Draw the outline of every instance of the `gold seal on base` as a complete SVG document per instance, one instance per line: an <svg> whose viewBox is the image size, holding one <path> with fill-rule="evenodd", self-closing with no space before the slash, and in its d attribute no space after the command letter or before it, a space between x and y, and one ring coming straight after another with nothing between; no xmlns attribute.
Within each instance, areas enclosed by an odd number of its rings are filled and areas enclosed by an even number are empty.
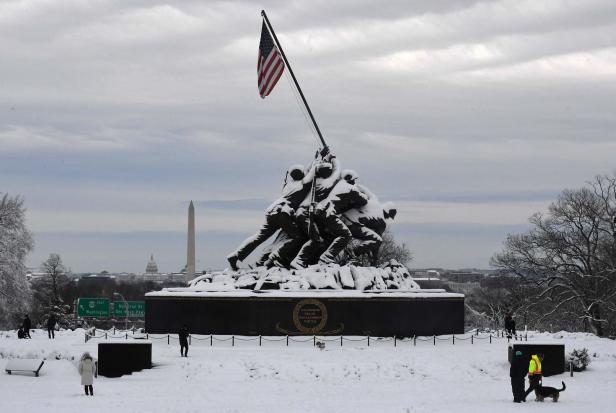
<svg viewBox="0 0 616 413"><path fill-rule="evenodd" d="M299 332L307 334L314 334L320 332L326 325L328 317L327 309L324 303L316 299L309 298L299 301L295 306L293 312L293 321L295 326Z"/></svg>

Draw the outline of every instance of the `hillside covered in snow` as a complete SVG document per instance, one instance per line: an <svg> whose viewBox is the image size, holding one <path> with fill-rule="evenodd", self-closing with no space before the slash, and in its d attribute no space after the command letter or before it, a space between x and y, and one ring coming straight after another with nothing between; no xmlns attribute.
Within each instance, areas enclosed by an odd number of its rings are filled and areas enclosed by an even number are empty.
<svg viewBox="0 0 616 413"><path fill-rule="evenodd" d="M455 412L479 413L532 411L568 413L612 411L616 398L616 342L583 333L529 333L529 342L563 342L567 351L586 347L591 355L591 363L587 371L569 377L568 373L545 378L543 384L558 386L564 380L567 386L558 403L529 401L523 405L513 403L510 389L506 339L476 339L472 342L462 336L457 337L454 345L448 336L437 340L400 341L394 346L392 339L372 339L369 348L365 340L346 340L341 348L339 337L329 337L323 350L314 347L311 338L292 338L287 348L285 338L264 342L260 348L256 337L236 337L232 344L230 337L217 337L210 346L209 336L193 336L188 358L180 358L177 339L172 335L168 345L166 336L152 336L154 368L114 379L99 377L94 384L95 397L84 396L76 368L77 360L86 349L96 356L98 343L103 337L84 342L84 330L60 332L55 340L48 340L45 332L35 329L32 340L17 340L14 332L0 332L0 405L3 412L210 412ZM11 358L43 357L47 359L40 377L4 374L4 367Z"/></svg>

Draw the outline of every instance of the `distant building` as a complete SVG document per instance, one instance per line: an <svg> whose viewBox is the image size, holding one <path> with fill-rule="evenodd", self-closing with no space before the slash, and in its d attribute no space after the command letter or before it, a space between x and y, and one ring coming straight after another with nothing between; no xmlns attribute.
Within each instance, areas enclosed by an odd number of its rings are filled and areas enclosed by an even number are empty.
<svg viewBox="0 0 616 413"><path fill-rule="evenodd" d="M476 271L447 271L440 274L443 279L444 279L458 283L464 283L479 282L487 276L485 273Z"/></svg>
<svg viewBox="0 0 616 413"><path fill-rule="evenodd" d="M468 296L473 295L475 291L480 290L481 286L479 282L450 282L452 281L446 283L446 286L453 292L462 293Z"/></svg>
<svg viewBox="0 0 616 413"><path fill-rule="evenodd" d="M154 260L153 254L152 253L150 259L148 262L146 268L146 274L157 274L159 273L157 264L156 263Z"/></svg>

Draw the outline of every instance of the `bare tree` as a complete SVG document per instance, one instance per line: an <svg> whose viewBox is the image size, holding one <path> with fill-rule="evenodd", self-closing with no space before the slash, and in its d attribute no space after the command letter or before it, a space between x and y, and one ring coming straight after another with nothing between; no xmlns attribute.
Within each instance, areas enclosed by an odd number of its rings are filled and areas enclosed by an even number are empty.
<svg viewBox="0 0 616 413"><path fill-rule="evenodd" d="M66 269L62 263L60 255L55 253L51 253L46 261L42 263L41 268L50 278L51 282L51 303L54 305L58 305L60 302L59 287L59 283L64 281L65 277L65 273Z"/></svg>
<svg viewBox="0 0 616 413"><path fill-rule="evenodd" d="M25 224L25 209L23 201L20 197L10 197L5 193L0 199L0 326L8 326L15 321L15 317L26 311L30 297L30 290L26 278L25 258L33 247L32 237Z"/></svg>
<svg viewBox="0 0 616 413"><path fill-rule="evenodd" d="M538 213L529 218L532 228L525 234L509 235L504 243L504 250L492 258L492 265L511 271L527 280L534 282L539 287L535 303L540 306L549 303L550 307L539 319L559 314L582 320L596 335L602 335L608 320L604 313L616 311L616 253L614 219L616 211L616 176L598 176L588 186L574 190L564 190L555 202L551 204L546 216Z"/></svg>

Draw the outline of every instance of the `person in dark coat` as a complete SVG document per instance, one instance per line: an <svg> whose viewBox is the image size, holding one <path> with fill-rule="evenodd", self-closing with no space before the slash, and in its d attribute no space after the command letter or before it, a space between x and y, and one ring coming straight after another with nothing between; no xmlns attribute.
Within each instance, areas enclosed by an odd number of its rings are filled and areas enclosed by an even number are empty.
<svg viewBox="0 0 616 413"><path fill-rule="evenodd" d="M510 369L510 375L512 391L515 403L519 403L524 401L525 385L525 378L527 371L526 363L521 351L516 351L512 358Z"/></svg>
<svg viewBox="0 0 616 413"><path fill-rule="evenodd" d="M57 322L55 315L51 313L48 318L47 323L47 327L48 335L49 339L55 339L55 326Z"/></svg>
<svg viewBox="0 0 616 413"><path fill-rule="evenodd" d="M31 325L31 321L28 314L26 314L22 324L22 326L24 333L24 337L27 338L31 338L30 333Z"/></svg>
<svg viewBox="0 0 616 413"><path fill-rule="evenodd" d="M188 348L189 346L188 341L189 333L186 325L184 325L180 330L178 334L179 335L179 339L181 354L182 357L187 357Z"/></svg>
<svg viewBox="0 0 616 413"><path fill-rule="evenodd" d="M515 321L513 318L511 313L507 313L507 314L504 319L504 326L507 333L507 337L510 338L514 337L516 334L516 330Z"/></svg>
<svg viewBox="0 0 616 413"><path fill-rule="evenodd" d="M24 335L23 329L24 328L20 327L17 332L17 335L18 339L24 339L25 337L25 333Z"/></svg>

